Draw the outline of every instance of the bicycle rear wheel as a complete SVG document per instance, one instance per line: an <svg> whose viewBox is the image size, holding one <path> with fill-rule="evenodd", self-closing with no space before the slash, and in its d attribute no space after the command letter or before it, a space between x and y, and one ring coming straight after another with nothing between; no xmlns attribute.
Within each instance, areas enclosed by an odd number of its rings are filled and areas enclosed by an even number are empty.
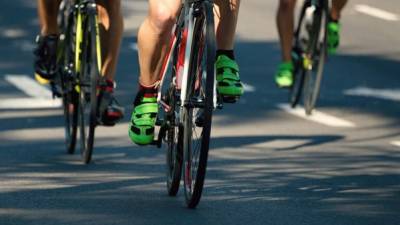
<svg viewBox="0 0 400 225"><path fill-rule="evenodd" d="M83 39L82 46L81 68L79 76L79 85L80 89L79 96L79 119L80 131L81 153L84 163L87 164L91 161L94 142L95 128L97 124L97 113L98 109L97 98L97 87L100 75L101 62L99 36L96 10L95 6L88 4L88 13L84 22L83 23L83 36L87 39Z"/></svg>
<svg viewBox="0 0 400 225"><path fill-rule="evenodd" d="M167 188L169 196L176 196L179 189L182 174L183 152L182 148L183 142L183 127L180 123L180 110L179 104L180 98L177 86L177 81L179 78L177 77L178 69L182 67L180 58L184 58L184 43L186 40L186 36L182 33L183 21L183 14L184 10L181 9L180 15L177 22L173 39L171 42L171 50L172 58L169 66L171 75L169 77L169 87L163 95L163 98L167 104L172 108L165 115L165 122L167 149L166 153L167 176Z"/></svg>
<svg viewBox="0 0 400 225"><path fill-rule="evenodd" d="M169 196L176 196L177 192L178 192L182 173L182 169L183 155L182 149L183 133L183 128L180 124L178 114L179 109L177 106L177 98L176 91L175 87L170 87L167 94L167 102L171 107L170 112L167 113L166 117L166 121L168 121L166 133L167 147L166 161L167 165L167 188Z"/></svg>
<svg viewBox="0 0 400 225"><path fill-rule="evenodd" d="M307 115L310 115L315 107L320 91L320 87L322 79L323 71L327 53L326 47L327 45L326 40L328 17L329 17L328 2L326 1L320 1L313 14L313 19L311 28L309 45L307 55L310 56L309 60L311 64L310 68L306 69L304 84L304 104L305 110Z"/></svg>
<svg viewBox="0 0 400 225"><path fill-rule="evenodd" d="M294 65L294 80L293 84L290 89L289 96L289 101L292 108L295 108L299 102L302 93L304 82L305 71L302 62L302 56L305 49L305 44L307 41L305 36L307 32L306 27L305 15L306 11L310 4L310 1L305 1L301 9L299 16L299 20L298 20L296 29L294 34L294 38L292 50L292 61Z"/></svg>
<svg viewBox="0 0 400 225"><path fill-rule="evenodd" d="M67 152L72 155L75 151L75 148L77 136L78 120L78 93L74 90L75 82L75 74L73 70L74 42L73 44L74 37L73 30L74 18L69 1L61 1L58 17L58 25L61 32L58 50L58 62L60 63L59 76L62 92L62 96L64 116L64 121L65 141Z"/></svg>
<svg viewBox="0 0 400 225"><path fill-rule="evenodd" d="M202 15L197 15L193 22L193 30L189 24L189 33L193 31L193 39L190 45L186 46L191 49L189 68L188 82L186 100L184 103L182 118L184 130L183 141L184 163L184 186L186 203L189 208L195 208L198 204L200 200L203 188L206 171L210 138L213 103L215 72L215 34L214 29L213 6L211 2L205 1L194 7L202 7Z"/></svg>
<svg viewBox="0 0 400 225"><path fill-rule="evenodd" d="M63 94L62 98L63 102L65 137L65 141L67 152L72 155L75 151L76 141L77 137L78 119L79 95L74 91L70 81L62 81L63 90Z"/></svg>

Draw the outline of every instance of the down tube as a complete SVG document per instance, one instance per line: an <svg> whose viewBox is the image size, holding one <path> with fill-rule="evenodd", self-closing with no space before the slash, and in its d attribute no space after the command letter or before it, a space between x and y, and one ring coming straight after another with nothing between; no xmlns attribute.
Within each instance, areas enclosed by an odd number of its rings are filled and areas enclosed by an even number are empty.
<svg viewBox="0 0 400 225"><path fill-rule="evenodd" d="M194 8L190 7L188 15L188 18L186 18L186 22L188 23L188 28L187 26L188 32L187 40L186 44L185 55L184 68L182 76L182 80L181 95L180 100L181 98L181 102L183 105L186 101L187 89L188 76L190 63L190 57L192 49L191 48L193 40L193 13L193 9Z"/></svg>

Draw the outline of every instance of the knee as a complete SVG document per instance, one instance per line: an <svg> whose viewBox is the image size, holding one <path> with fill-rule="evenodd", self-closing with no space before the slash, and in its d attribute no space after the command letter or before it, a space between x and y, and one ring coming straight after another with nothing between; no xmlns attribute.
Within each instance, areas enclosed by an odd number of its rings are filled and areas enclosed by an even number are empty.
<svg viewBox="0 0 400 225"><path fill-rule="evenodd" d="M148 18L151 24L157 33L162 34L164 34L170 32L176 20L176 12L175 12L169 7L165 5L161 4L157 4L157 6L152 9L150 9L149 18Z"/></svg>
<svg viewBox="0 0 400 225"><path fill-rule="evenodd" d="M280 0L279 6L279 10L284 11L293 11L296 3L296 0Z"/></svg>
<svg viewBox="0 0 400 225"><path fill-rule="evenodd" d="M105 28L107 31L111 26L118 27L122 27L123 25L123 18L121 10L121 0L113 0L112 2L103 0L101 1L97 1L98 5L98 12L101 23Z"/></svg>

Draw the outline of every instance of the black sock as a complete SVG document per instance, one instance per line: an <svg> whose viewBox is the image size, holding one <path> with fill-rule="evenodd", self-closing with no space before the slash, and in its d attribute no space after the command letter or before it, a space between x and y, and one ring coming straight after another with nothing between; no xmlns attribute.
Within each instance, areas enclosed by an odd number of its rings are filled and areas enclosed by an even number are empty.
<svg viewBox="0 0 400 225"><path fill-rule="evenodd" d="M135 98L134 103L133 103L135 107L141 104L142 104L143 97L144 98L151 98L155 97L155 99L158 95L158 89L157 85L151 86L145 86L139 83L139 86L138 91Z"/></svg>
<svg viewBox="0 0 400 225"><path fill-rule="evenodd" d="M218 49L216 53L217 57L221 56L219 55L224 55L230 58L231 60L235 60L234 51L235 50L226 50Z"/></svg>
<svg viewBox="0 0 400 225"><path fill-rule="evenodd" d="M330 22L339 23L339 19L334 19L331 17L329 17L329 20Z"/></svg>

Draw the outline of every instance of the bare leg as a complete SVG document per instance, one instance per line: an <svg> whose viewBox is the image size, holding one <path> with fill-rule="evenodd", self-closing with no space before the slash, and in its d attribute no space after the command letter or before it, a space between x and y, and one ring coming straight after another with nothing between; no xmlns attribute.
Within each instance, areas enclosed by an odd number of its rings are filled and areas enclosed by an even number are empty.
<svg viewBox="0 0 400 225"><path fill-rule="evenodd" d="M216 35L217 45L218 49L228 50L232 50L234 47L234 40L235 36L238 17L240 4L240 0L215 0L215 13Z"/></svg>
<svg viewBox="0 0 400 225"><path fill-rule="evenodd" d="M38 0L38 11L41 27L41 34L42 36L46 36L52 34L58 34L57 16L59 7L61 0Z"/></svg>
<svg viewBox="0 0 400 225"><path fill-rule="evenodd" d="M334 20L339 20L341 16L341 12L342 10L345 6L347 2L347 0L333 0L332 8L331 13L331 18Z"/></svg>
<svg viewBox="0 0 400 225"><path fill-rule="evenodd" d="M103 63L103 67L101 72L105 75L106 79L110 80L114 80L116 72L116 69L123 32L123 17L121 11L121 0L112 0L112 2L107 0L102 0L97 2L99 3L98 9L101 26L102 49Z"/></svg>
<svg viewBox="0 0 400 225"><path fill-rule="evenodd" d="M285 62L291 61L291 51L293 39L294 23L294 10L296 2L296 0L280 0L277 17L277 25L280 38L280 42L282 51L282 60Z"/></svg>
<svg viewBox="0 0 400 225"><path fill-rule="evenodd" d="M163 59L166 53L166 49L170 38L170 32L174 24L182 2L178 0L149 0L149 8L148 15L140 27L138 34L139 60L140 68L140 83L145 86L153 86L158 81Z"/></svg>

